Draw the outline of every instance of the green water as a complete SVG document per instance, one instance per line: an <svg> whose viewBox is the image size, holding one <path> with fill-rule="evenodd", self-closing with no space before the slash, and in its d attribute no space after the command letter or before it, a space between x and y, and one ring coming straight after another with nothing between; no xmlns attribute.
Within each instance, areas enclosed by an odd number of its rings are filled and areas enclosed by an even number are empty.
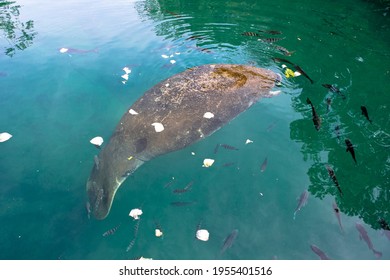
<svg viewBox="0 0 390 280"><path fill-rule="evenodd" d="M389 120L390 52L390 4L365 1L218 1L214 0L180 1L59 1L23 0L9 3L0 2L0 132L10 132L14 137L0 144L0 259L131 259L141 256L157 259L319 259L309 246L318 245L331 259L376 259L355 228L356 221L364 225L376 250L381 251L384 259L390 259L390 245L377 220L382 218L390 224L390 124ZM284 80L279 96L262 100L208 138L185 149L154 159L144 165L118 189L109 217L100 221L87 217L85 185L93 164L93 156L99 152L88 140L99 135L107 141L124 111L149 88L166 78L193 66L211 63L253 64L283 74L281 63L274 63L273 57L285 58L302 67L313 80L313 85L303 76ZM260 30L280 30L282 35L261 35L285 38L276 44L295 52L289 57L284 56L271 44L240 34ZM129 210L142 206L143 213L134 247L125 252L134 235L135 222L128 216ZM305 102L309 96L322 120L319 132L314 128L310 106ZM195 239L195 231L199 221L210 233L210 241L202 242ZM298 198L305 189L309 190L308 204L293 217ZM239 232L231 248L219 255L224 240L236 228ZM344 195L340 196L325 167L328 163L333 168ZM355 147L357 165L346 151L345 138L349 138ZM336 200L340 210L344 233L340 229L331 204ZM347 98L327 91L321 84L335 84ZM214 148L219 142L237 147L238 151L221 149L214 155ZM58 52L63 47L96 51L70 54ZM192 181L192 190L179 196L172 189L182 188ZM163 238L154 237L155 220L165 232ZM215 158L215 164L207 169L201 166L205 157ZM361 105L367 106L372 125L361 114ZM122 84L125 65L132 70L126 83ZM178 207L169 204L174 201L191 201L190 205ZM102 233L120 224L114 235L103 237ZM259 169L267 156L268 164L265 171ZM326 101L327 97L333 101L328 112ZM175 177L172 187L164 186ZM337 138L335 126L341 127ZM246 139L254 142L245 146ZM163 55L174 56L164 60Z"/></svg>

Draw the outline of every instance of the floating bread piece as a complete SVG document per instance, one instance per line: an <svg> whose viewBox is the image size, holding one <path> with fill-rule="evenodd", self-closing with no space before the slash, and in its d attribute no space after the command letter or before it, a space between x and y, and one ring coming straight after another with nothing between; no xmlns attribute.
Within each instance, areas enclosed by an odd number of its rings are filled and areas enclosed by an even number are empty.
<svg viewBox="0 0 390 280"><path fill-rule="evenodd" d="M249 139L247 139L245 143L245 144L249 144L254 142L253 141Z"/></svg>
<svg viewBox="0 0 390 280"><path fill-rule="evenodd" d="M176 61L172 59L173 60L170 60L171 65L172 64L175 64L176 62Z"/></svg>
<svg viewBox="0 0 390 280"><path fill-rule="evenodd" d="M127 67L125 67L122 69L126 74L130 74L131 73L131 69Z"/></svg>
<svg viewBox="0 0 390 280"><path fill-rule="evenodd" d="M138 115L138 114L135 110L131 109L130 108L129 113L133 115Z"/></svg>
<svg viewBox="0 0 390 280"><path fill-rule="evenodd" d="M215 160L213 159L206 159L208 158L204 159L203 163L203 167L207 167L205 168L212 166Z"/></svg>
<svg viewBox="0 0 390 280"><path fill-rule="evenodd" d="M132 209L129 214L129 216L133 217L135 220L139 219L139 216L143 214L142 210L137 208L133 209Z"/></svg>
<svg viewBox="0 0 390 280"><path fill-rule="evenodd" d="M164 128L163 124L159 123L155 122L157 123L152 123L152 126L154 126L156 132L160 132L164 130Z"/></svg>
<svg viewBox="0 0 390 280"><path fill-rule="evenodd" d="M206 112L203 116L205 118L210 119L214 117L214 114L210 112Z"/></svg>
<svg viewBox="0 0 390 280"><path fill-rule="evenodd" d="M159 229L155 229L155 235L156 237L160 237L163 236L163 232Z"/></svg>
<svg viewBox="0 0 390 280"><path fill-rule="evenodd" d="M64 53L68 52L69 49L67 48L61 48L59 51L62 53Z"/></svg>
<svg viewBox="0 0 390 280"><path fill-rule="evenodd" d="M196 238L199 240L204 241L208 241L209 239L209 232L205 229L201 229L197 230L196 234Z"/></svg>
<svg viewBox="0 0 390 280"><path fill-rule="evenodd" d="M128 80L129 77L128 74L125 74L121 76L123 79Z"/></svg>
<svg viewBox="0 0 390 280"><path fill-rule="evenodd" d="M12 137L12 135L6 132L2 132L4 133L0 133L0 142L4 142L8 140Z"/></svg>
<svg viewBox="0 0 390 280"><path fill-rule="evenodd" d="M169 56L164 54L162 54L161 57L166 59L170 57Z"/></svg>
<svg viewBox="0 0 390 280"><path fill-rule="evenodd" d="M90 140L90 143L96 146L101 146L103 142L104 142L102 137L98 136L93 138Z"/></svg>

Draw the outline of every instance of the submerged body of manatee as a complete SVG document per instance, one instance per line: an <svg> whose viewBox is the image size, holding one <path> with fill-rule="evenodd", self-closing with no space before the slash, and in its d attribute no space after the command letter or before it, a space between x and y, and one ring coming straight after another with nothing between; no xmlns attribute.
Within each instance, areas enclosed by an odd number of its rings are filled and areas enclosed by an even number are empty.
<svg viewBox="0 0 390 280"><path fill-rule="evenodd" d="M390 187L390 133L388 88L390 57L389 1L359 1L294 3L282 1L205 1L140 1L98 2L89 0L56 2L18 0L14 2L0 1L1 34L0 79L0 178L2 182L0 216L2 241L0 259L136 259L141 258L165 259L390 259Z"/></svg>

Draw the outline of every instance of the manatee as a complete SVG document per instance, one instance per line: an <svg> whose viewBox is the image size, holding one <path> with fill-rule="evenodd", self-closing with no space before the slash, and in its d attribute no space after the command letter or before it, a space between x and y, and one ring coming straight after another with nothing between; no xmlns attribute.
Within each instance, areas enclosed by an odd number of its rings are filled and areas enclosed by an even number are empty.
<svg viewBox="0 0 390 280"><path fill-rule="evenodd" d="M278 93L270 91L275 85L275 81L280 80L280 75L269 70L250 66L223 64L204 65L188 69L159 83L144 93L125 113L119 122L108 143L101 151L95 160L86 188L93 216L98 219L103 219L108 215L116 192L122 183L144 163L158 156L184 148L210 135L244 111L262 97L269 97Z"/></svg>

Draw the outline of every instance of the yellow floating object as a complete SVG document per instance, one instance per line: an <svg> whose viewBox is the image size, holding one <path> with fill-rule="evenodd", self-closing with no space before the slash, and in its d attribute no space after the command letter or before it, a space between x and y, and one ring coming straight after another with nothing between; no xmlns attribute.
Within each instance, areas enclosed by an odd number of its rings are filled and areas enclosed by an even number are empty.
<svg viewBox="0 0 390 280"><path fill-rule="evenodd" d="M132 156L131 156L126 159L130 160L134 157Z"/></svg>
<svg viewBox="0 0 390 280"><path fill-rule="evenodd" d="M285 72L285 76L288 78L295 77L295 75L294 71L290 70L292 69L286 68L284 69L286 69Z"/></svg>

